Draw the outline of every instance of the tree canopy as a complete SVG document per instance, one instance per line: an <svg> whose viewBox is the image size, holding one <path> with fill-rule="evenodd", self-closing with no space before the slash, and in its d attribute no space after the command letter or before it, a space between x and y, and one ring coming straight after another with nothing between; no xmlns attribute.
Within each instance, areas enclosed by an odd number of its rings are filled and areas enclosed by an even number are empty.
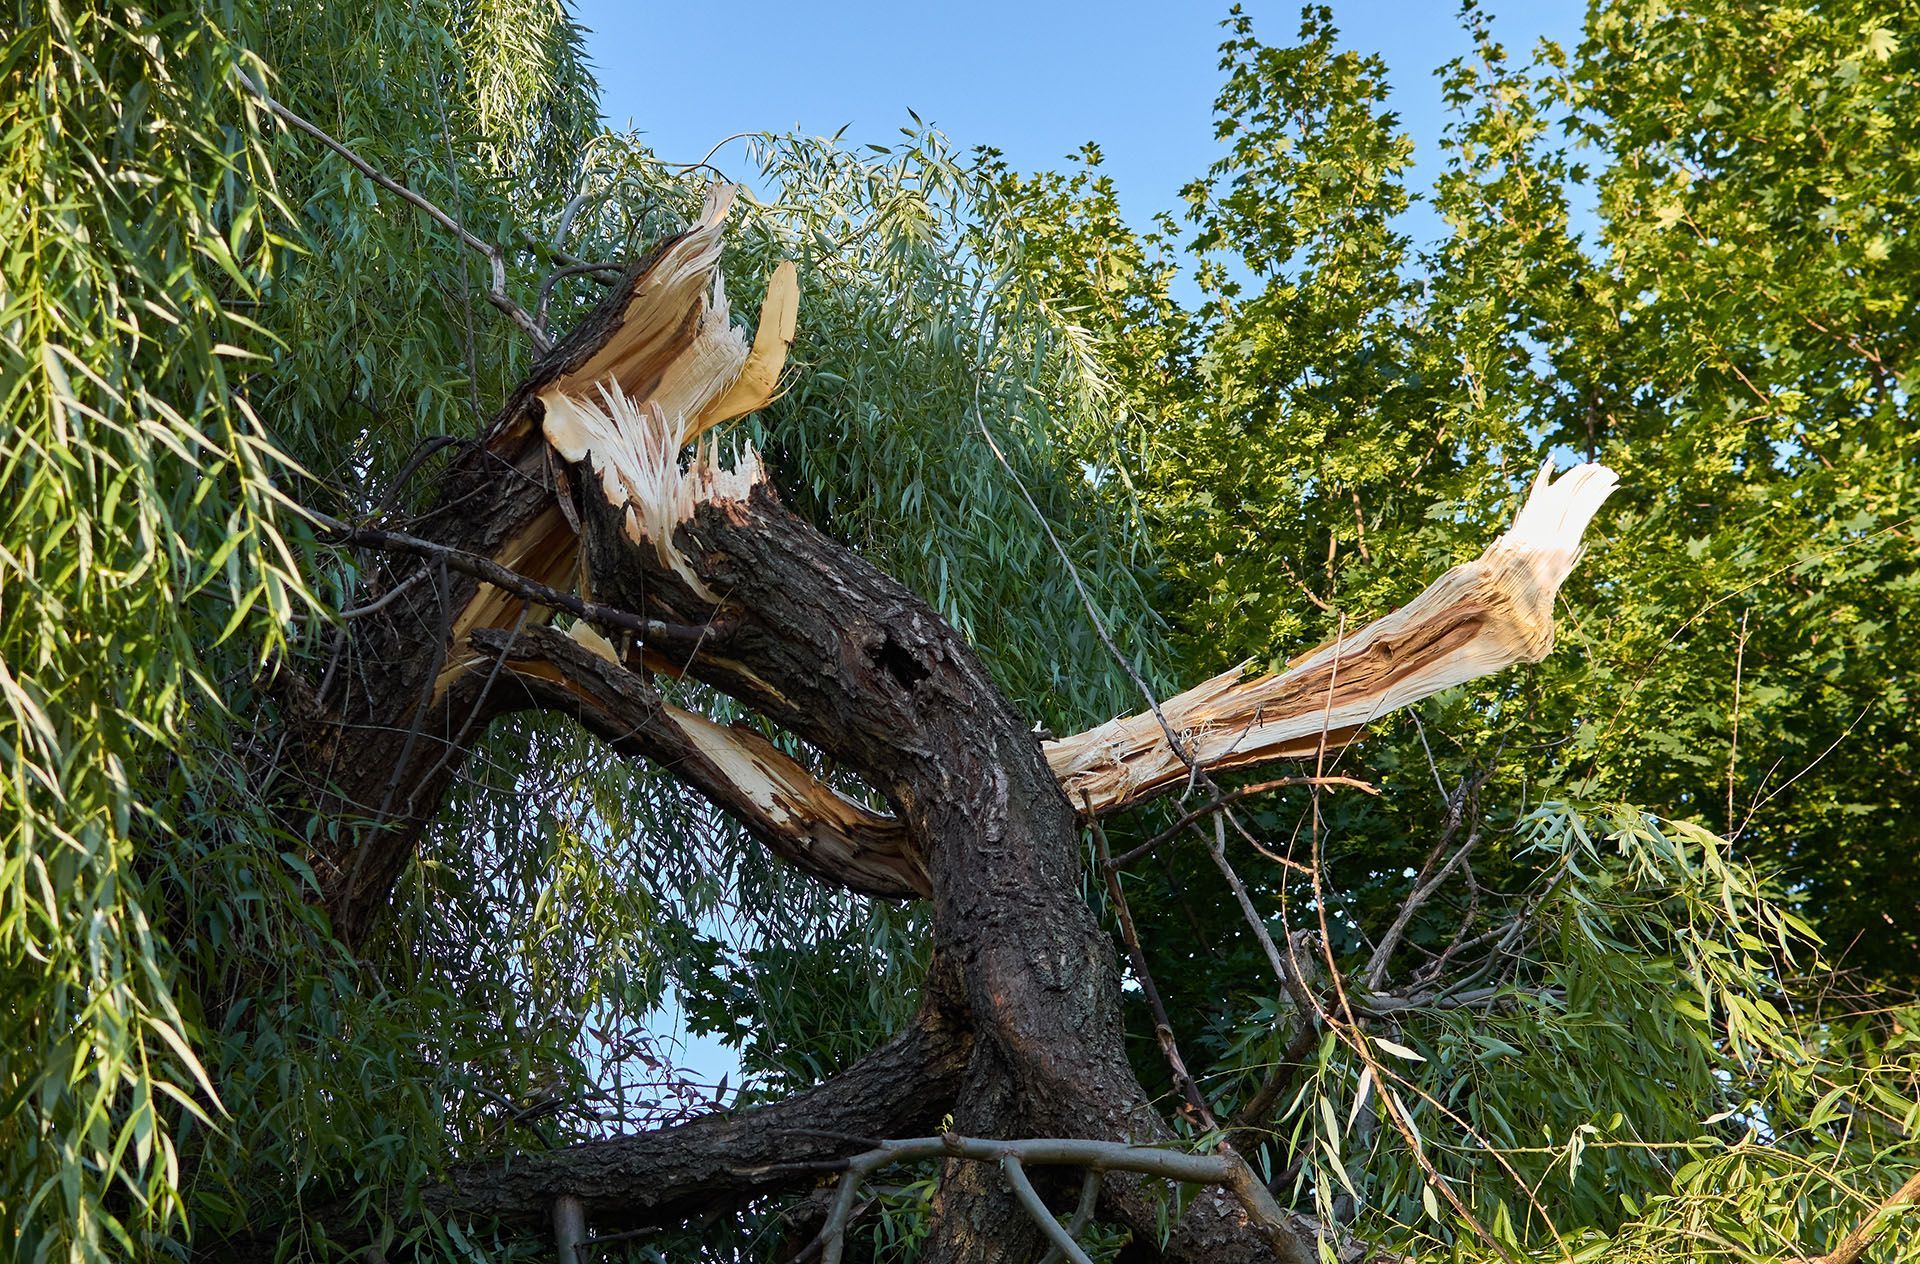
<svg viewBox="0 0 1920 1264"><path fill-rule="evenodd" d="M1072 1245L1091 1259L1285 1258L1295 1239L1337 1259L1916 1259L1915 719L1920 433L1911 377L1920 317L1920 12L1910 4L1593 0L1580 46L1512 54L1469 2L1473 56L1439 68L1453 112L1439 180L1418 189L1386 80L1429 72L1344 50L1332 10L1310 5L1287 37L1227 16L1215 139L1177 213L1135 217L1089 147L1058 171L1026 173L916 123L885 145L771 134L750 139L755 189L716 219L713 169L673 166L600 123L580 29L553 0L24 4L0 51L0 385L0 837L0 1231L22 1259L533 1258L553 1252L555 1199L584 1198L598 1258L786 1260L810 1248L881 1260L972 1258L1043 1245L1044 1215L994 1219L1022 1185L1068 1221L1078 1183L991 1140L1099 1139L1194 1161L1184 1176L1102 1150ZM1501 536L1541 469L1587 461L1620 476L1560 597L1551 655L1432 695L1277 769L1204 768L1100 810L1057 793L1043 761L1117 715L1185 760L1178 688L1223 671L1226 691L1322 658ZM782 262L794 264L798 316L784 374L719 438L777 494L642 539L596 497L605 452L550 443L561 384L628 333L648 286L777 342ZM702 733L837 807L865 887L726 778ZM664 1006L740 1051L741 1083L699 1084L654 1032ZM1021 1033L1100 1034L1110 1003L1121 1069L1021 1068ZM802 652L873 633L869 693L806 704L835 674ZM994 969L1041 979L1058 1012L988 1015ZM671 477L721 479L693 440L698 410L666 419ZM889 732L905 755L945 739L973 779L885 769ZM620 401L641 409L693 371L673 357ZM964 696L980 745L916 687L927 678ZM1440 240L1413 240L1402 212L1421 197L1445 220ZM718 289L666 274L705 242ZM1121 1122L1076 1115L1072 1079ZM947 1149L882 1147L927 1132Z"/></svg>

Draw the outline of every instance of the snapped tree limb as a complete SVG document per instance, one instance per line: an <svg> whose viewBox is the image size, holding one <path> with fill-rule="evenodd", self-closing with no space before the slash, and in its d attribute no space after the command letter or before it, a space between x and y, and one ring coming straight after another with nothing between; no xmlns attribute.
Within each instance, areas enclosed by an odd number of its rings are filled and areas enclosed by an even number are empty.
<svg viewBox="0 0 1920 1264"><path fill-rule="evenodd" d="M931 894L925 866L903 845L904 833L896 819L861 805L813 776L805 767L753 730L723 724L665 702L647 679L621 665L610 643L578 625L571 636L544 627L513 633L483 630L469 638L477 651L503 659L511 676L525 688L527 705L569 713L623 754L652 761L731 815L783 859L824 880L858 893L890 898L916 898Z"/></svg>
<svg viewBox="0 0 1920 1264"><path fill-rule="evenodd" d="M1313 755L1324 746L1339 745L1373 720L1435 693L1547 654L1553 645L1553 601L1576 560L1585 528L1618 482L1614 472L1599 464L1581 464L1554 480L1543 466L1513 526L1477 559L1449 570L1405 606L1303 657L1278 674L1250 675L1245 666L1223 673L1163 703L1160 710L1201 768L1215 772ZM1072 802L1096 814L1138 802L1190 778L1193 770L1170 745L1157 716L1142 712L1046 745L1047 760Z"/></svg>

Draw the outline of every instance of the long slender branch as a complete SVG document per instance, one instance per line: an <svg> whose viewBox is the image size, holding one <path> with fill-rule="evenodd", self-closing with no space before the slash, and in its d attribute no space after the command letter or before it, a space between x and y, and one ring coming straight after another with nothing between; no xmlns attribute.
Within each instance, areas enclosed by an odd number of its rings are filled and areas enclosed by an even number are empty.
<svg viewBox="0 0 1920 1264"><path fill-rule="evenodd" d="M1091 1259L1068 1232L1058 1223L1025 1174L1023 1166L1015 1156L1010 1154L1002 1156L1001 1167L1017 1200L1051 1243L1051 1249L1060 1253L1074 1264L1093 1264Z"/></svg>
<svg viewBox="0 0 1920 1264"><path fill-rule="evenodd" d="M489 302L509 317L531 339L538 351L545 353L550 347L550 340L535 318L509 297L506 291L506 260L498 247L468 231L441 207L377 169L348 146L271 96L261 85L237 67L232 71L241 84L279 119L324 144L378 186L397 195L487 259L490 269Z"/></svg>
<svg viewBox="0 0 1920 1264"><path fill-rule="evenodd" d="M1167 719L1155 693L1135 666L1118 647L1076 566L1034 497L987 427L980 405L980 377L976 372L972 404L976 427L994 457L1008 475L1059 557L1097 635L1107 652L1143 697L1170 749L1189 769L1192 777L1200 777L1203 771L1180 734Z"/></svg>
<svg viewBox="0 0 1920 1264"><path fill-rule="evenodd" d="M1243 1162L1230 1152L1204 1155L1105 1141L1065 1138L1010 1140L974 1138L947 1133L934 1136L884 1141L868 1151L841 1160L791 1165L793 1170L837 1169L843 1172L832 1208L816 1239L791 1262L797 1264L819 1253L823 1264L839 1264L843 1254L845 1230L860 1183L877 1170L897 1163L939 1158L955 1158L1000 1164L1013 1181L1013 1170L1029 1166L1078 1166L1093 1173L1128 1171L1184 1183L1223 1186L1240 1200L1248 1215L1263 1224L1284 1224L1281 1210ZM1049 1240L1061 1247L1060 1228L1042 1203L1036 1212L1015 1183L1015 1194L1044 1231L1052 1224ZM1084 1260L1086 1256L1069 1253L1068 1258Z"/></svg>
<svg viewBox="0 0 1920 1264"><path fill-rule="evenodd" d="M590 623L635 635L654 645L687 646L724 639L732 627L722 618L709 625L691 626L668 623L582 599L511 570L488 558L407 534L371 527L355 526L317 510L302 507L301 512L341 544L351 544L426 558L543 606L572 613ZM371 613L371 609L362 606L355 614Z"/></svg>
<svg viewBox="0 0 1920 1264"><path fill-rule="evenodd" d="M1156 1037L1175 1083L1200 1126L1210 1131L1218 1125L1191 1075L1179 1050L1168 1012L1148 964L1116 866L1110 856L1105 833L1097 818L1090 820L1100 863L1134 970L1153 1017Z"/></svg>

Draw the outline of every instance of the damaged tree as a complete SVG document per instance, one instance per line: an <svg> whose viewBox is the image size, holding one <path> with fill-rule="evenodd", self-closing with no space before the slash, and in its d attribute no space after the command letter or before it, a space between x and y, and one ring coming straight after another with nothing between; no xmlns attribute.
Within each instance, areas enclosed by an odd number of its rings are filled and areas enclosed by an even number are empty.
<svg viewBox="0 0 1920 1264"><path fill-rule="evenodd" d="M719 187L696 225L623 275L591 318L544 356L483 439L448 468L432 511L405 537L370 524L322 521L333 541L384 555L321 680L282 680L318 810L351 825L314 865L336 932L364 943L450 782L492 719L529 708L566 714L626 757L653 761L736 819L781 859L854 893L930 901L934 961L914 1025L840 1076L772 1107L462 1169L429 1200L440 1211L544 1223L558 1198L578 1199L596 1233L660 1224L758 1196L806 1188L824 1171L845 1170L844 1189L890 1157L946 1156L927 1259L1034 1258L1058 1237L1023 1170L1028 1161L1098 1172L1099 1215L1154 1241L1168 1178L1200 1182L1164 1247L1174 1261L1312 1260L1316 1253L1229 1144L1187 1159L1124 1057L1117 958L1082 895L1081 823L1224 771L1316 756L1380 716L1437 691L1547 653L1555 595L1615 478L1597 464L1538 482L1510 532L1397 611L1267 676L1235 672L1084 733L1041 743L961 637L920 598L780 505L750 447L723 445L713 428L764 406L774 394L800 303L793 268L777 269L752 342L732 323L717 271L731 189ZM759 733L673 707L651 682L662 675L709 685L857 776L891 810L879 812L829 786ZM844 1201L816 1244L837 1255ZM888 1142L936 1132L948 1115L952 1133L929 1143Z"/></svg>

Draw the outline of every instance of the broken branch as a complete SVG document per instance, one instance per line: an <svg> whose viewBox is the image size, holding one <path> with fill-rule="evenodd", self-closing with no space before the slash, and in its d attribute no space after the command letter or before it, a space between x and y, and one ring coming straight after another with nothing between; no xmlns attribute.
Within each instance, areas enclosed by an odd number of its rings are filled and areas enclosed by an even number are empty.
<svg viewBox="0 0 1920 1264"><path fill-rule="evenodd" d="M511 637L493 628L474 632L468 639L477 652L500 655L533 704L570 713L620 753L652 761L736 819L780 857L815 876L854 892L888 898L923 898L931 889L924 862L908 845L906 831L896 819L861 805L814 777L803 765L751 730L725 725L666 703L647 680L610 657L611 649L546 628L531 628Z"/></svg>
<svg viewBox="0 0 1920 1264"><path fill-rule="evenodd" d="M1513 526L1477 559L1449 570L1405 606L1306 656L1278 674L1252 675L1243 667L1221 674L1145 713L1124 717L1046 746L1047 759L1072 801L1100 813L1135 804L1194 776L1194 766L1213 772L1306 756L1343 743L1378 717L1445 689L1547 654L1553 643L1552 603L1576 559L1585 528L1618 481L1605 466L1583 463L1554 480L1544 466Z"/></svg>

